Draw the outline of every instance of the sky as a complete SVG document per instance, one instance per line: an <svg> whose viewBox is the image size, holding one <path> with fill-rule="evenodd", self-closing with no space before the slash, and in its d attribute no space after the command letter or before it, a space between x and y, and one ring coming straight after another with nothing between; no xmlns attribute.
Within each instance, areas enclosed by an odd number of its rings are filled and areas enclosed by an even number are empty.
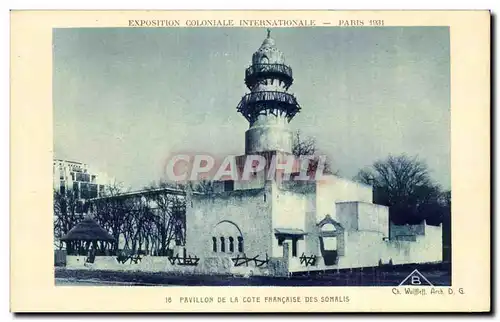
<svg viewBox="0 0 500 322"><path fill-rule="evenodd" d="M249 91L244 84L244 72L251 62L252 54L259 48L267 33L264 28L70 28L53 30L53 48L54 157L83 162L107 174L132 189L140 189L164 176L164 163L172 154L182 151L220 155L244 153L245 133L249 123L235 110L239 100ZM352 178L358 171L391 154L417 156L429 166L431 177L445 189L450 189L450 75L449 30L445 27L409 27L359 28L317 27L272 29L271 35L293 69L294 83L288 91L295 94L303 110L290 122L291 130L300 130L302 135L314 138L319 149L332 160L332 165L343 177Z"/></svg>

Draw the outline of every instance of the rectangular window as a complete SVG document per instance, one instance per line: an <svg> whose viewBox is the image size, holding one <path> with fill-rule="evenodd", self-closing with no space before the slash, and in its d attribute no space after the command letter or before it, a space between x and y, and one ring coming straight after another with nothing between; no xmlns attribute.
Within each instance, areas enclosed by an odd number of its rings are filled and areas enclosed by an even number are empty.
<svg viewBox="0 0 500 322"><path fill-rule="evenodd" d="M220 237L221 244L220 248L221 246L221 252L225 252L225 239L224 237Z"/></svg>
<svg viewBox="0 0 500 322"><path fill-rule="evenodd" d="M93 184L89 184L89 196L90 198L94 198L97 197L97 185Z"/></svg>
<svg viewBox="0 0 500 322"><path fill-rule="evenodd" d="M243 239L240 235L237 239L238 239L238 252L242 253L244 250Z"/></svg>
<svg viewBox="0 0 500 322"><path fill-rule="evenodd" d="M232 180L227 180L225 181L224 182L224 191L233 191L234 189L234 181Z"/></svg>
<svg viewBox="0 0 500 322"><path fill-rule="evenodd" d="M229 237L229 252L232 252L230 253L234 252L234 239L233 237Z"/></svg>
<svg viewBox="0 0 500 322"><path fill-rule="evenodd" d="M73 191L76 197L79 198L80 198L79 189L79 187L78 182L74 181L76 182L73 182Z"/></svg>
<svg viewBox="0 0 500 322"><path fill-rule="evenodd" d="M76 172L76 181L86 182L90 182L90 175L86 173Z"/></svg>
<svg viewBox="0 0 500 322"><path fill-rule="evenodd" d="M293 239L292 242L292 257L297 257L297 239Z"/></svg>
<svg viewBox="0 0 500 322"><path fill-rule="evenodd" d="M90 193L89 184L85 183L81 183L80 186L81 191L80 192L80 198L86 199L90 198Z"/></svg>

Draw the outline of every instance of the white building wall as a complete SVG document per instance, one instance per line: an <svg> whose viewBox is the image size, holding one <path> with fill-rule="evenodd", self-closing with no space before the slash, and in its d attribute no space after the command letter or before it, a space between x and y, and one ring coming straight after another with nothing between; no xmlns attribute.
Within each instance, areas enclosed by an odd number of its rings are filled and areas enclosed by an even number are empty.
<svg viewBox="0 0 500 322"><path fill-rule="evenodd" d="M407 225L397 225L390 223L390 236L392 239L403 236L424 235L425 235L426 224L423 221L421 224L413 225L405 224Z"/></svg>
<svg viewBox="0 0 500 322"><path fill-rule="evenodd" d="M226 253L213 252L212 245L212 237L220 238L218 225L222 222L232 222L240 229L244 239L244 253L248 256L254 256L259 255L262 259L267 252L270 257L272 237L271 231L272 225L271 206L272 202L270 192L266 189L258 189L227 192L210 195L194 195L187 199L186 210L186 248L189 253L201 257L237 256L237 243L235 243L235 252L230 254L226 245ZM232 237L236 239L237 235Z"/></svg>
<svg viewBox="0 0 500 322"><path fill-rule="evenodd" d="M353 231L358 229L359 220L358 219L358 208L359 202L338 202L335 204L336 210L336 216L335 220L347 231Z"/></svg>
<svg viewBox="0 0 500 322"><path fill-rule="evenodd" d="M273 189L272 207L273 211L273 229L276 228L305 229L305 217L307 201L304 195L296 194L292 192L275 189Z"/></svg>
<svg viewBox="0 0 500 322"><path fill-rule="evenodd" d="M373 204L364 203L364 202L357 203L358 211L358 230L363 231L373 231L382 233L385 237L389 237L389 208L385 206Z"/></svg>
<svg viewBox="0 0 500 322"><path fill-rule="evenodd" d="M316 189L317 197L317 217L318 221L325 217L328 213L333 219L338 220L336 213L336 209L335 202L348 202L357 201L371 203L372 201L372 187L368 186L349 180L335 176L326 176L325 180L318 181Z"/></svg>
<svg viewBox="0 0 500 322"><path fill-rule="evenodd" d="M260 172L253 174L249 177L249 180L238 180L234 181L234 190L258 189L263 188L266 182L266 177L264 171L260 171Z"/></svg>
<svg viewBox="0 0 500 322"><path fill-rule="evenodd" d="M307 271L331 269L343 269L367 267L375 267L379 265L380 259L383 264L388 264L391 260L394 265L429 263L439 262L442 261L442 226L435 226L425 225L425 235L416 236L415 241L386 240L381 232L367 231L351 231L346 233L346 243L345 256L340 256L337 265L331 266L325 266L322 257L318 258L317 266L312 267L306 267L297 262L289 268L293 271Z"/></svg>
<svg viewBox="0 0 500 322"><path fill-rule="evenodd" d="M310 197L306 194L297 193L290 191L279 189L275 183L272 183L272 221L273 239L272 246L273 244L272 257L281 257L283 254L283 246L278 245L278 241L274 234L274 229L278 228L297 229L306 231L305 222L305 217L309 207L310 207ZM305 250L305 244L304 240L297 240L297 254L300 256ZM292 245L290 243L289 250L290 256L291 258Z"/></svg>

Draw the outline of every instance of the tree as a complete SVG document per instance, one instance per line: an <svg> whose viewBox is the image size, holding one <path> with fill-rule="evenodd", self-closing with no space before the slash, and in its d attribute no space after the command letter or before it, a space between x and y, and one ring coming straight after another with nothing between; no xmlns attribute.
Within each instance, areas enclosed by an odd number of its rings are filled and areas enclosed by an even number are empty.
<svg viewBox="0 0 500 322"><path fill-rule="evenodd" d="M410 157L406 155L394 156L390 155L387 159L377 161L369 168L359 171L354 180L365 184L372 185L374 189L374 202L385 205L390 207L390 219L396 224L416 224L421 222L425 219L430 224L438 224L442 222L446 209L443 200L443 194L440 187L431 180L427 164L417 158L419 157Z"/></svg>
<svg viewBox="0 0 500 322"><path fill-rule="evenodd" d="M106 186L102 196L94 200L88 202L89 212L92 212L97 223L114 237L115 241L113 244L113 251L116 252L119 246L120 235L124 235L125 239L127 239L126 228L133 214L133 203L122 195L124 194L123 187L119 184L115 183Z"/></svg>
<svg viewBox="0 0 500 322"><path fill-rule="evenodd" d="M307 156L311 156L314 158L310 161L309 166L308 173L315 173L315 172L319 165L320 160L320 156L315 139L311 137L303 137L300 131L296 131L293 138L292 153L295 157ZM324 168L324 174L333 174L338 175L339 171L333 171L330 161L327 159L325 159Z"/></svg>
<svg viewBox="0 0 500 322"><path fill-rule="evenodd" d="M76 191L68 189L64 189L58 190L54 189L53 193L54 219L54 241L56 248L63 249L63 243L59 240L70 231L83 217L81 211L82 203L78 200ZM71 245L68 245L68 252L72 252Z"/></svg>
<svg viewBox="0 0 500 322"><path fill-rule="evenodd" d="M302 137L301 133L299 130L294 133L292 151L293 155L298 156L312 155L316 155L316 143L314 138L310 137Z"/></svg>
<svg viewBox="0 0 500 322"><path fill-rule="evenodd" d="M185 219L185 200L184 196L172 193L169 189L176 189L183 190L181 185L172 185L161 181L158 185L152 185L145 189L149 191L146 197L155 205L151 210L154 227L150 232L156 239L151 241L155 247L155 252L163 256L167 254L172 241L176 241L174 243L183 245L185 242L186 217Z"/></svg>
<svg viewBox="0 0 500 322"><path fill-rule="evenodd" d="M124 193L122 187L115 184L107 187L104 195L89 201L88 205L97 223L109 232L115 239L113 252L117 253L120 241L124 241L124 252L133 253L143 252L158 255L167 255L173 240L178 245L185 245L185 229L186 225L185 214L185 199L182 192L185 188L182 184L161 182L157 184L152 184L137 193Z"/></svg>
<svg viewBox="0 0 500 322"><path fill-rule="evenodd" d="M199 181L195 183L194 184L191 180L191 188L192 190L200 193L209 194L214 192L214 185L213 181L207 180L208 179L203 179Z"/></svg>
<svg viewBox="0 0 500 322"><path fill-rule="evenodd" d="M132 253L137 253L145 243L146 231L145 233L146 222L152 218L150 206L146 197L139 194L138 196L130 197L123 201L127 203L128 213L123 218L122 230L125 241L125 248L130 249Z"/></svg>

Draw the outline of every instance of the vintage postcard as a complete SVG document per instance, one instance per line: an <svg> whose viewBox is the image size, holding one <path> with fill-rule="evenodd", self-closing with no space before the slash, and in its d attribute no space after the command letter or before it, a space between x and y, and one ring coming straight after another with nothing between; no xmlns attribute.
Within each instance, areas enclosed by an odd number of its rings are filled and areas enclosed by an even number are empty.
<svg viewBox="0 0 500 322"><path fill-rule="evenodd" d="M490 12L482 11L12 11L11 20L11 311L18 312L490 312Z"/></svg>

